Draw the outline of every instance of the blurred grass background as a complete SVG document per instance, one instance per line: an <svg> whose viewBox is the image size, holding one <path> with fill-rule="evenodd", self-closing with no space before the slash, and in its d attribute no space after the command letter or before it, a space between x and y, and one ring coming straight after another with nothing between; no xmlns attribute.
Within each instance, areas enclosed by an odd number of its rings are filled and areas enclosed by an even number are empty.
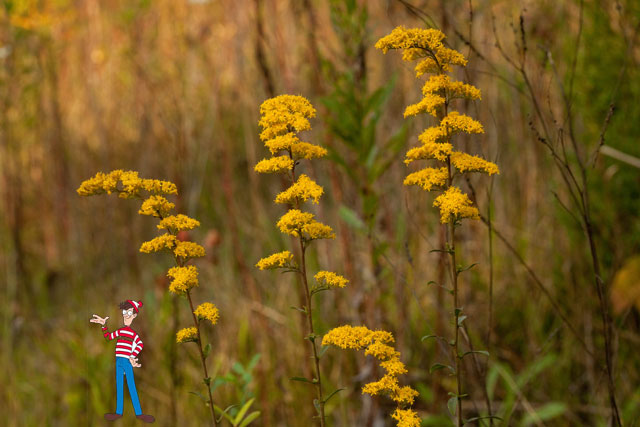
<svg viewBox="0 0 640 427"><path fill-rule="evenodd" d="M615 327L613 348L617 398L627 426L640 419L640 273L640 170L631 164L640 156L640 84L638 36L640 5L635 0L535 1L457 0L370 1L340 0L3 0L0 15L0 299L2 359L0 409L7 426L103 425L102 415L115 407L113 345L105 343L90 315L110 316L109 329L119 326L118 302L133 298L145 301L134 326L146 344L136 374L143 410L156 416L158 425L206 425L208 410L192 391L202 391L195 347L175 345L175 331L188 323L184 302L167 293L169 258L139 254L139 245L156 234L154 222L137 214L138 203L109 197L79 198L74 189L98 170L133 169L145 177L173 180L178 186L177 210L199 219L203 225L189 236L207 247L207 257L196 262L201 271L200 301L214 301L221 311L220 323L206 332L213 347L210 365L221 379L213 397L223 407L256 398L252 408L262 414L253 426L308 426L313 412L308 386L288 379L301 373L305 354L297 303L298 285L292 276L259 271L253 266L261 257L286 248L289 243L274 225L282 210L272 202L282 183L253 173L253 165L268 154L258 138L258 107L265 98L284 93L305 95L319 110L307 140L329 147L331 158L302 166L327 192L315 213L338 233L337 240L315 244L311 264L342 273L352 281L347 289L323 294L316 315L319 332L347 323L392 330L409 371L408 381L422 393L415 406L427 425L450 425L445 404L454 381L443 370L429 375L429 366L445 358L432 339L421 343L421 336L449 331L449 303L442 290L427 283L447 280L438 249L444 240L431 194L401 186L408 169L402 162L404 151L414 145L429 119L403 120L404 106L419 100L421 83L399 54L382 55L372 44L396 26L437 25L448 37L448 43L469 57L469 65L458 77L482 89L483 100L461 108L484 123L486 134L456 142L498 163L502 172L497 178L472 180L480 209L515 252L493 235L482 222L466 222L459 232L462 264L479 263L463 277L462 288L469 337L475 348L490 350L491 357L466 364L469 416L486 412L482 391L486 381L494 411L509 425L607 425L608 413L602 331L585 234L557 200L570 200L552 159L533 131L543 121L560 133L568 126L568 110L583 154L595 151L611 104L616 108L606 131L604 149L588 175L597 243ZM362 395L359 387L380 375L371 359L333 349L322 358L327 389L344 388L326 407L332 426L389 426L390 401ZM516 59L526 40L526 68L544 116L537 117L525 82L503 54ZM533 270L596 358L591 358L552 307L518 257ZM126 396L124 425L136 423ZM564 87L572 90L570 108L561 100ZM631 157L624 161L609 156L619 151Z"/></svg>

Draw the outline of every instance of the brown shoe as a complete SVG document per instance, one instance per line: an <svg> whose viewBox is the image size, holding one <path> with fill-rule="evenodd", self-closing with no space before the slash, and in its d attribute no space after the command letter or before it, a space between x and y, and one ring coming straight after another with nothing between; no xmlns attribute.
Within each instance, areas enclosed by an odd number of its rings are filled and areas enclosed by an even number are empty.
<svg viewBox="0 0 640 427"><path fill-rule="evenodd" d="M104 415L105 420L107 420L112 421L117 419L122 418L122 414L110 413L108 413Z"/></svg>
<svg viewBox="0 0 640 427"><path fill-rule="evenodd" d="M152 415L144 414L140 414L142 415L137 415L136 418L141 420L142 421L148 423L152 423L156 420L155 419Z"/></svg>

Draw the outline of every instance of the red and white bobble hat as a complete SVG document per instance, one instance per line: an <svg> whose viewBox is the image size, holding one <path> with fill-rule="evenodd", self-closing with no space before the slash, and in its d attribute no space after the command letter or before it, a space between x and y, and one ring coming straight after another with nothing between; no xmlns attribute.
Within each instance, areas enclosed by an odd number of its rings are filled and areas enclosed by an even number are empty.
<svg viewBox="0 0 640 427"><path fill-rule="evenodd" d="M133 307L136 313L140 312L139 311L139 308L143 306L143 305L142 301L139 301L127 300Z"/></svg>

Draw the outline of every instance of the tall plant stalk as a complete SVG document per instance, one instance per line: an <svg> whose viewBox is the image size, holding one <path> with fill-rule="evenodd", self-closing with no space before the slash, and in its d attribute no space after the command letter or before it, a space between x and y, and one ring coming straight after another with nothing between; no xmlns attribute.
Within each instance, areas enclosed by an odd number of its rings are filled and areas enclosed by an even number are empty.
<svg viewBox="0 0 640 427"><path fill-rule="evenodd" d="M180 240L177 233L194 229L200 225L199 221L182 214L170 214L176 205L167 200L164 195L177 195L177 187L172 182L139 178L137 172L116 170L107 174L99 173L82 183L76 192L83 196L115 193L121 198L143 200L139 214L154 217L159 220L158 228L166 230L164 234L142 244L140 248L141 252L148 253L168 250L172 255L176 265L167 272L173 279L169 287L169 291L178 295L186 296L192 315L193 327L183 329L177 332L176 339L177 343L196 342L204 376L203 381L206 387L209 399L207 403L211 414L211 422L214 427L218 427L211 387L212 379L208 374L206 359L211 349L211 345L202 346L201 323L205 319L216 325L219 315L218 309L212 303L204 303L195 308L190 290L199 285L197 267L187 264L192 259L204 256L204 248L193 242ZM143 193L149 193L148 197L143 197Z"/></svg>
<svg viewBox="0 0 640 427"><path fill-rule="evenodd" d="M321 427L326 426L325 403L335 392L324 398L320 366L320 355L316 342L317 335L314 328L312 299L315 294L333 288L346 286L348 280L338 274L327 271L319 271L314 277L317 283L311 287L308 280L307 251L309 243L318 239L334 239L335 235L330 227L315 220L313 213L301 211L302 205L310 199L316 204L325 190L303 173L296 177L296 168L300 161L327 156L327 150L320 146L301 141L296 133L310 129L309 118L314 117L316 112L308 100L300 96L282 95L264 101L260 109L261 115L260 124L263 129L260 136L273 157L258 162L254 169L260 173L283 173L290 181L290 187L277 195L275 202L289 205L289 209L280 219L277 224L281 232L296 238L299 246L299 262L295 263L293 254L288 251L283 251L262 259L256 264L259 269L283 269L287 272L295 272L299 274L303 289L302 307L294 307L305 315L308 333L305 338L309 341L312 361L309 371L313 373L314 378L295 377L291 379L312 384L315 388L315 398L313 402Z"/></svg>
<svg viewBox="0 0 640 427"><path fill-rule="evenodd" d="M403 59L407 61L420 60L415 68L417 77L431 73L422 90L424 97L421 101L406 108L404 117L426 113L433 116L439 124L427 129L418 137L423 145L409 150L406 155L405 164L420 160L435 160L441 164L438 168L428 167L407 175L403 185L417 186L426 191L441 190L442 194L435 199L434 204L440 211L440 222L448 228L445 251L450 255L451 289L453 307L454 339L447 342L451 344L455 367L449 367L456 375L456 392L452 393L447 406L456 420L456 425L460 427L464 424L462 403L463 393L463 359L467 354L488 353L473 351L461 352L460 337L462 324L466 318L460 306L459 274L471 267L463 268L456 264L455 228L464 218L480 219L479 212L467 195L454 185L454 177L469 172L481 172L491 175L499 173L497 165L480 157L454 150L452 139L454 135L461 132L476 134L485 132L482 125L470 117L449 109L452 101L456 99L478 100L481 96L478 89L470 85L455 81L446 73L452 72L452 66L466 66L467 61L461 53L444 46L442 41L445 37L443 33L434 29L407 29L399 26L375 45L385 53L390 49L403 49ZM443 364L435 364L430 370L445 368ZM487 394L485 395L489 412L491 407Z"/></svg>

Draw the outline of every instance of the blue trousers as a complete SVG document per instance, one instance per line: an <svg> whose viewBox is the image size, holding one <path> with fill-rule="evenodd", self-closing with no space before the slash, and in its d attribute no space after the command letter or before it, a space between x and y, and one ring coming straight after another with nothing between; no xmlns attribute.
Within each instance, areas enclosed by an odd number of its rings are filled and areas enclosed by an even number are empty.
<svg viewBox="0 0 640 427"><path fill-rule="evenodd" d="M116 377L117 399L117 404L116 413L122 415L123 413L123 385L124 376L126 376L127 383L134 410L136 416L142 414L142 412L136 387L134 377L133 368L128 358L116 357Z"/></svg>

